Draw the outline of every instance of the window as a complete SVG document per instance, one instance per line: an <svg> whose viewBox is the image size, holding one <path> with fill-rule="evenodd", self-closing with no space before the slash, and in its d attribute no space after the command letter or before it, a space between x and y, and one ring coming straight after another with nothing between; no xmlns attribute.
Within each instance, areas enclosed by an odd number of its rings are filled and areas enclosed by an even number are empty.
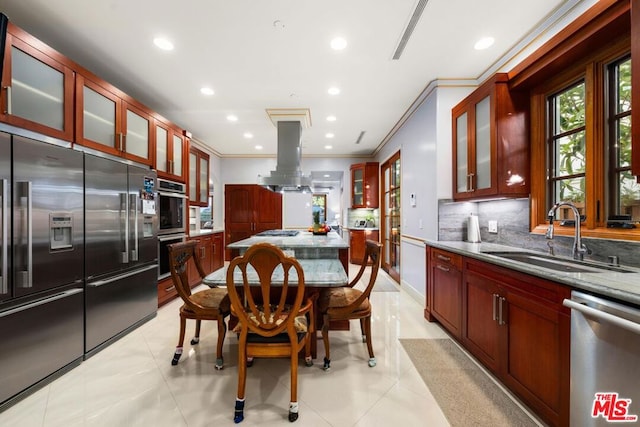
<svg viewBox="0 0 640 427"><path fill-rule="evenodd" d="M560 201L569 201L574 203L582 215L584 214L585 192L585 168L586 164L585 151L585 82L581 80L560 92L549 97L548 106L549 110L547 127L549 134L547 156L547 166L549 170L549 176L547 180L547 203L549 207ZM555 219L565 219L565 212L560 210Z"/></svg>
<svg viewBox="0 0 640 427"><path fill-rule="evenodd" d="M321 224L326 222L326 195L322 194L314 194L312 197L312 206L313 224Z"/></svg>
<svg viewBox="0 0 640 427"><path fill-rule="evenodd" d="M640 221L640 186L631 172L631 60L628 56L611 64L607 72L608 82L609 103L607 108L608 122L608 134L609 140L607 170L608 177L607 200L609 216L608 220L610 225Z"/></svg>
<svg viewBox="0 0 640 427"><path fill-rule="evenodd" d="M562 72L540 84L531 91L531 109L532 231L542 233L546 228L547 213L553 204L562 201L574 202L580 213L583 236L619 239L640 240L640 186L631 172L631 64L628 39L621 39L596 51ZM574 219L569 209L556 211L556 220ZM573 234L573 227L558 227L559 234Z"/></svg>

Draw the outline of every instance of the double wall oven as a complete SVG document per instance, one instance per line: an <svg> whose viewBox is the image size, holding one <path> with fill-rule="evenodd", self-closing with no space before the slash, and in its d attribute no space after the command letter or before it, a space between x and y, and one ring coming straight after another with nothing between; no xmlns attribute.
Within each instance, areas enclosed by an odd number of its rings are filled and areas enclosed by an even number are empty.
<svg viewBox="0 0 640 427"><path fill-rule="evenodd" d="M168 251L167 245L185 241L187 237L186 231L187 211L187 205L188 203L185 184L162 179L158 179L159 219L158 244L158 279L160 280L170 276L170 271Z"/></svg>

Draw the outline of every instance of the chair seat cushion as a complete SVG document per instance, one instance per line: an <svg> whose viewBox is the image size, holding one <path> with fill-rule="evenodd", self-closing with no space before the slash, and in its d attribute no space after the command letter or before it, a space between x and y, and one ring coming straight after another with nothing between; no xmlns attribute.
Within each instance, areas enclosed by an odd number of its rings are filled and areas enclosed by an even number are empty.
<svg viewBox="0 0 640 427"><path fill-rule="evenodd" d="M362 295L362 291L353 288L345 287L338 287L336 288L326 288L321 291L318 301L318 308L321 313L325 313L331 309L336 309L346 307L353 303ZM370 309L370 304L367 297L355 311L365 311Z"/></svg>
<svg viewBox="0 0 640 427"><path fill-rule="evenodd" d="M300 315L295 317L294 322L294 326L297 333L306 333L308 328L308 324L307 319L305 315ZM287 314L283 313L280 318L275 321L276 325L280 325L287 318ZM257 325L260 323L256 320L256 316L251 312L247 313L249 319ZM234 327L233 332L238 333L241 331L241 325L239 321L238 324ZM260 316L264 319L264 312L260 310ZM273 316L273 313L270 314Z"/></svg>
<svg viewBox="0 0 640 427"><path fill-rule="evenodd" d="M205 290L199 291L191 295L191 300L196 303L204 307L216 309L224 313L228 313L230 310L230 301L226 289L220 288L211 288Z"/></svg>

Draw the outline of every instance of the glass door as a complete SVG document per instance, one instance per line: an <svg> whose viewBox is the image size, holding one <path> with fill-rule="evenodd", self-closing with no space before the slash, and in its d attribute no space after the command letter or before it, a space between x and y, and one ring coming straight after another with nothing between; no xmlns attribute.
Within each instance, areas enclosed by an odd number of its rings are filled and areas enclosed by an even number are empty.
<svg viewBox="0 0 640 427"><path fill-rule="evenodd" d="M381 266L396 281L400 284L400 248L401 226L401 205L400 152L396 152L389 160L382 164L381 169L383 195L381 212L382 218L382 234L383 254Z"/></svg>

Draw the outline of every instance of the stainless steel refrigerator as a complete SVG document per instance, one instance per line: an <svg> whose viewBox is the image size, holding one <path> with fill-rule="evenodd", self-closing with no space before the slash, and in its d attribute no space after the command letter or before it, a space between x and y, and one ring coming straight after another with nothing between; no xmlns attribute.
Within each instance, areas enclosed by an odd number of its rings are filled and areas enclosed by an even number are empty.
<svg viewBox="0 0 640 427"><path fill-rule="evenodd" d="M157 252L156 173L152 170L93 155L85 154L85 245L86 307L85 354L90 355L145 321L155 316L157 309Z"/></svg>
<svg viewBox="0 0 640 427"><path fill-rule="evenodd" d="M72 150L0 131L0 407L31 386L65 368L79 363L83 356L84 258L83 231L83 154Z"/></svg>

